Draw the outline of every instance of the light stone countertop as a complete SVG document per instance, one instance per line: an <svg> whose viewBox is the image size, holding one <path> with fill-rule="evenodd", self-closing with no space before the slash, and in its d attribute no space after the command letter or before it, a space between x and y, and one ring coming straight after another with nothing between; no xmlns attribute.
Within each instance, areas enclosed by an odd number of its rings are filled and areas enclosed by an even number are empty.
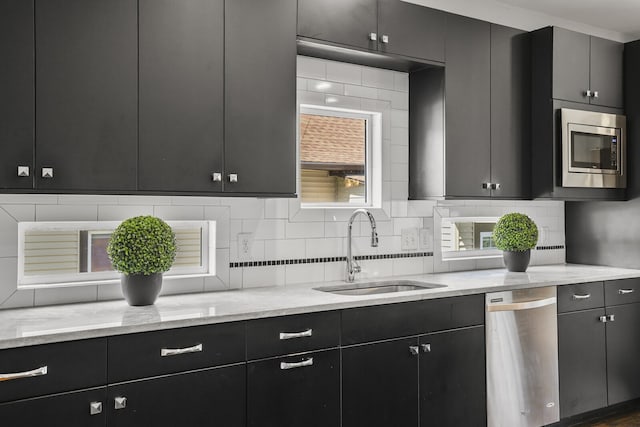
<svg viewBox="0 0 640 427"><path fill-rule="evenodd" d="M546 286L640 277L640 270L571 264L528 267L527 273L510 273L503 269L483 270L360 280L355 283L375 281L407 279L446 285L442 288L362 296L339 295L319 291L312 288L347 284L344 282L329 282L301 285L270 287L160 297L154 306L140 307L129 307L124 300L18 309L0 310L0 349L97 337L260 318L410 301Z"/></svg>

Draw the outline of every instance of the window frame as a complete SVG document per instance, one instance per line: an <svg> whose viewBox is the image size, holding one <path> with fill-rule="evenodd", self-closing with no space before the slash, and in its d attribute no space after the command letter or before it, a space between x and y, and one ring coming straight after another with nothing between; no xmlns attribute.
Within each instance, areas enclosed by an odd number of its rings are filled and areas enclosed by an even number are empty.
<svg viewBox="0 0 640 427"><path fill-rule="evenodd" d="M382 200L382 112L360 110L329 106L308 104L300 104L297 119L298 131L300 127L300 114L309 114L343 118L362 119L366 120L365 139L365 203L329 202L302 202L302 168L300 156L301 135L298 136L298 143L297 174L300 185L300 209L338 209L381 208Z"/></svg>
<svg viewBox="0 0 640 427"><path fill-rule="evenodd" d="M17 289L31 289L84 286L119 282L121 273L114 270L97 272L80 272L74 273L25 275L25 237L27 232L32 230L47 231L68 231L75 232L86 231L90 233L95 232L112 232L122 221L57 221L55 222L18 222L18 238ZM190 229L201 227L202 231L200 245L201 265L197 267L193 266L181 267L172 266L172 268L163 274L167 278L208 277L216 275L216 221L166 221L173 230ZM78 240L78 257L80 257L81 246Z"/></svg>
<svg viewBox="0 0 640 427"><path fill-rule="evenodd" d="M442 224L446 222L453 223L495 223L500 217L488 216L474 216L472 217L441 217L439 230L440 252L442 257L442 261L467 260L478 259L489 259L502 257L502 251L495 248L458 251L445 251L442 247Z"/></svg>

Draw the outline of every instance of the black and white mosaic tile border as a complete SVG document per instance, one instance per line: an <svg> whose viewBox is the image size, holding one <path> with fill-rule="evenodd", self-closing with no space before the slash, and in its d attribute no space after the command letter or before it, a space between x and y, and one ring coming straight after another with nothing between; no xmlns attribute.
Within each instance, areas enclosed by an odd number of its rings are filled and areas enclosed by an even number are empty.
<svg viewBox="0 0 640 427"><path fill-rule="evenodd" d="M566 247L563 245L554 245L550 246L538 246L534 249L539 250L558 250L563 249Z"/></svg>
<svg viewBox="0 0 640 427"><path fill-rule="evenodd" d="M303 264L339 262L346 262L346 256L341 256L339 257L307 258L301 259L273 260L261 261L231 262L229 265L230 268L253 267L274 266L284 265ZM355 259L359 261L364 260L372 260L393 259L404 258L427 257L433 256L433 252L415 252L411 253L382 254L372 255L367 255L355 256Z"/></svg>

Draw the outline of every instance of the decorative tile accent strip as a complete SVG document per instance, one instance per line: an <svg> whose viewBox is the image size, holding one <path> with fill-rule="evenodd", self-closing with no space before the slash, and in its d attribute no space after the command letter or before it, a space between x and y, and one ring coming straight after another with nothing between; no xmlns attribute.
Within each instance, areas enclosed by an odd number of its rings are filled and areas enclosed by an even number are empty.
<svg viewBox="0 0 640 427"><path fill-rule="evenodd" d="M284 265L305 264L335 262L346 262L346 256L341 256L339 257L309 258L301 259L273 260L261 261L231 262L229 265L230 268L253 267L272 266ZM429 257L433 256L433 252L414 252L412 253L380 254L376 255L363 255L354 257L357 261L366 260L395 259L402 258L425 257Z"/></svg>
<svg viewBox="0 0 640 427"><path fill-rule="evenodd" d="M555 245L551 246L538 246L537 245L536 250L556 250L563 249L566 247L563 245Z"/></svg>

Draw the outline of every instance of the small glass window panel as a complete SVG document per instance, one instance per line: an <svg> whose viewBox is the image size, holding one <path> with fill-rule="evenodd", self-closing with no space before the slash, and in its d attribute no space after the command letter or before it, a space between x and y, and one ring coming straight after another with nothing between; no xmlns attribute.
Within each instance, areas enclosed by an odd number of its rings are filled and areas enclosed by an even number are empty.
<svg viewBox="0 0 640 427"><path fill-rule="evenodd" d="M111 234L110 232L89 232L88 265L88 272L113 271L113 268L107 252L107 246L110 240Z"/></svg>
<svg viewBox="0 0 640 427"><path fill-rule="evenodd" d="M617 136L613 135L607 135L593 134L573 131L571 134L572 142L571 147L572 155L571 162L573 167L606 170L617 170Z"/></svg>
<svg viewBox="0 0 640 427"><path fill-rule="evenodd" d="M344 117L326 112L326 114L312 113L300 113L301 198L303 203L332 203L362 205L368 203L367 196L368 177L366 164L367 154L367 118Z"/></svg>

